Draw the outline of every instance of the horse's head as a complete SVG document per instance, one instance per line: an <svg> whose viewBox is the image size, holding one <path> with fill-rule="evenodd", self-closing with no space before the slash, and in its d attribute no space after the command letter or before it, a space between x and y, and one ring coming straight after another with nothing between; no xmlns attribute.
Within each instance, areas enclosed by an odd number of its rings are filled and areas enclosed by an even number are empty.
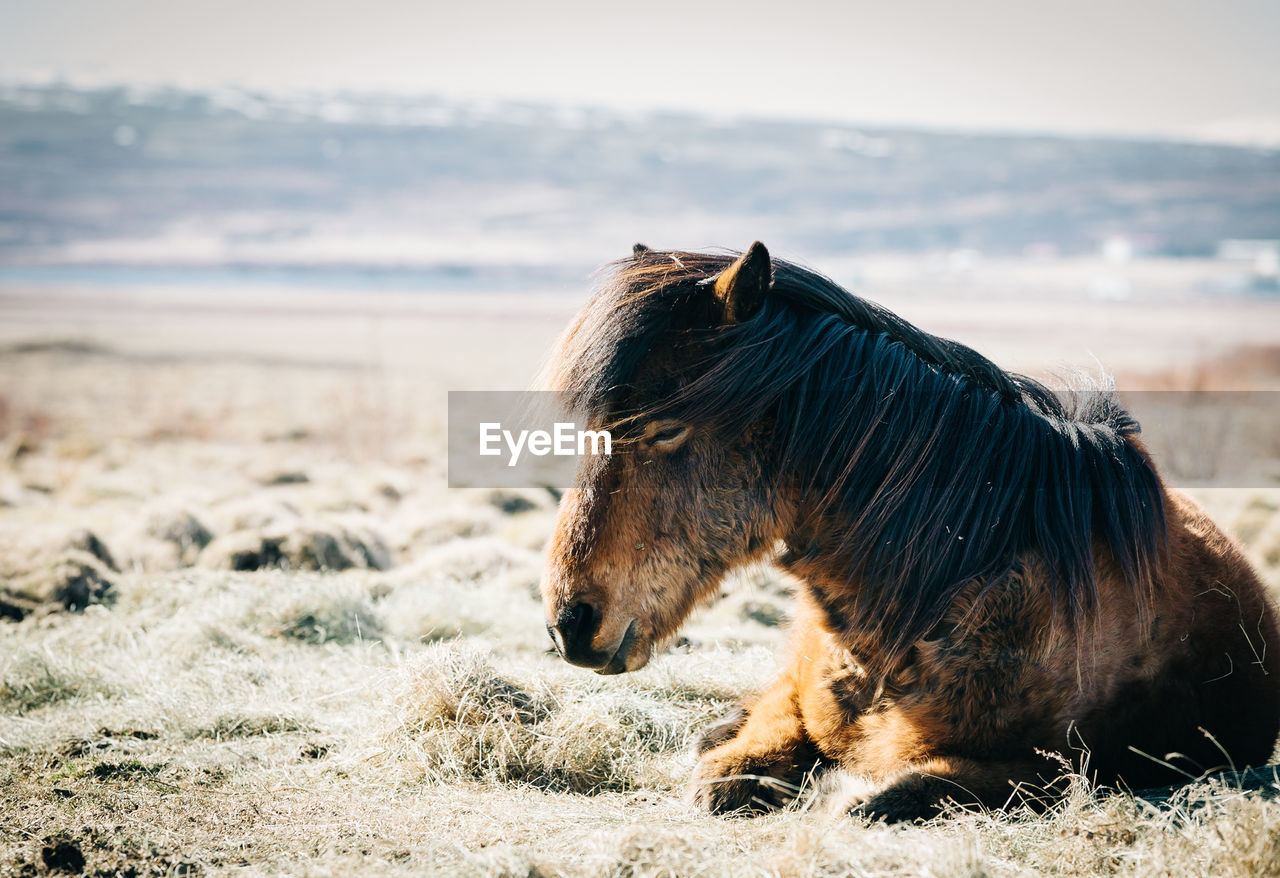
<svg viewBox="0 0 1280 878"><path fill-rule="evenodd" d="M768 451L769 424L732 424L702 420L695 409L680 405L681 391L692 383L714 381L715 358L708 353L725 332L758 314L770 289L772 266L766 249L759 242L738 260L703 256L697 267L680 259L688 254L657 253L637 245L635 258L620 266L621 279L586 305L562 342L555 381L571 406L588 409L596 423L613 431L613 454L583 459L573 488L563 497L542 586L549 631L559 653L570 662L608 675L639 669L648 662L657 644L674 634L697 604L715 592L726 570L767 550L780 535L783 505Z"/></svg>

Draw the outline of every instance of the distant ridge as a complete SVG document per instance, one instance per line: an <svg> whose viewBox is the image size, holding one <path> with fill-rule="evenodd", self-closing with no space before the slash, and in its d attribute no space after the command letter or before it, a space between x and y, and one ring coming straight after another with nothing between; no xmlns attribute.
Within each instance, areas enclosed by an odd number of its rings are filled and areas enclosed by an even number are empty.
<svg viewBox="0 0 1280 878"><path fill-rule="evenodd" d="M976 252L999 256L1096 254L1106 241L1123 238L1137 255L1209 256L1224 238L1273 238L1280 227L1280 151L1186 142L1050 135L960 133L761 119L716 118L686 113L627 113L516 102L464 102L428 97L122 87L96 88L0 83L0 266L340 266L354 270L568 273L575 277L639 239L691 247L732 245L759 238L813 261L867 252Z"/></svg>

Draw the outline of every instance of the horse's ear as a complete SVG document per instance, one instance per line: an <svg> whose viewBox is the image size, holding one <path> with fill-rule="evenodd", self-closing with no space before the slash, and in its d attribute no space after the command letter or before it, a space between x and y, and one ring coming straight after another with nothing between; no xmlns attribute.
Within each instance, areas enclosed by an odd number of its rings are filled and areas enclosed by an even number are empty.
<svg viewBox="0 0 1280 878"><path fill-rule="evenodd" d="M633 246L633 257L638 258L649 252L651 248L642 243L637 242Z"/></svg>
<svg viewBox="0 0 1280 878"><path fill-rule="evenodd" d="M757 241L739 258L717 277L714 283L714 295L723 305L723 320L728 323L737 323L748 319L760 310L772 283L772 267L769 253L763 244Z"/></svg>

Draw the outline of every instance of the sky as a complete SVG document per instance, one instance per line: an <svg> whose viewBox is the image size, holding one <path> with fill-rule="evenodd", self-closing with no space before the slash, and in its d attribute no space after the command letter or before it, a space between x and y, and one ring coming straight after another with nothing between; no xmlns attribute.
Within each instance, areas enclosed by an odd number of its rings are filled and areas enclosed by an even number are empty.
<svg viewBox="0 0 1280 878"><path fill-rule="evenodd" d="M1255 120L1280 126L1280 3L1275 0L835 0L740 0L736 2L568 0L357 0L0 0L0 78L66 77L90 81L164 83L201 87L231 84L268 89L373 90L545 101L636 109L689 109L725 115L787 116L946 128L1114 133L1188 134L1223 120Z"/></svg>

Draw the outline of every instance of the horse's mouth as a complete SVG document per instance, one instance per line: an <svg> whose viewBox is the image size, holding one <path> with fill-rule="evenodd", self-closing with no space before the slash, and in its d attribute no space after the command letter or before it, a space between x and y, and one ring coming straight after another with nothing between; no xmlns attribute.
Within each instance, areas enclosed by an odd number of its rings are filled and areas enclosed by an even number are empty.
<svg viewBox="0 0 1280 878"><path fill-rule="evenodd" d="M627 660L634 648L637 640L637 620L633 619L630 623L615 653L605 666L596 670L599 675L615 675L628 671ZM639 663L633 670L643 666L648 661Z"/></svg>
<svg viewBox="0 0 1280 878"><path fill-rule="evenodd" d="M633 618L612 650L607 647L603 650L595 650L574 645L575 641L567 641L562 632L554 625L546 626L555 651L564 660L571 664L593 670L602 675L614 675L636 670L647 664L650 657L650 649L636 649L640 638L637 620Z"/></svg>

